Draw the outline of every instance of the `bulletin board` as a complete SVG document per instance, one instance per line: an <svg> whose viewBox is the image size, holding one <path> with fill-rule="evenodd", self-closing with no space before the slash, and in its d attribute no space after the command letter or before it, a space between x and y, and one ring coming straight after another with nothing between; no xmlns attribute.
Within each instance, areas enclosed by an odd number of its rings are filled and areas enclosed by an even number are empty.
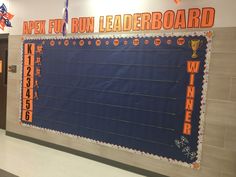
<svg viewBox="0 0 236 177"><path fill-rule="evenodd" d="M129 152L165 160L194 168L200 168L201 148L206 95L207 80L212 32L200 32L196 33L145 34L101 36L101 35L74 37L55 37L27 38L23 40L22 49L22 90L20 122L24 125L48 131L60 132L66 135L72 136L113 148L118 148Z"/></svg>

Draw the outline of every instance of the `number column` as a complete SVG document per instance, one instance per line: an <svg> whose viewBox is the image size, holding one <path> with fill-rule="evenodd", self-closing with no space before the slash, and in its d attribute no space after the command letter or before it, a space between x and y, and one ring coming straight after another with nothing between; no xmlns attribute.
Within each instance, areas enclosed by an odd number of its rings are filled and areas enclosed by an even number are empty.
<svg viewBox="0 0 236 177"><path fill-rule="evenodd" d="M22 121L28 122L32 122L33 112L33 96L34 78L34 70L35 52L35 44L31 43L27 43L25 44L24 45L24 52L23 79L22 104Z"/></svg>

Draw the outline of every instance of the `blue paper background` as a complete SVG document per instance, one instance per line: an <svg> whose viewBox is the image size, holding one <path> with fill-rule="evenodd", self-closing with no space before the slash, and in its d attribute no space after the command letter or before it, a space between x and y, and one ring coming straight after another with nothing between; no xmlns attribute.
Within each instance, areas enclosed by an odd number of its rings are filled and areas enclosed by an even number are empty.
<svg viewBox="0 0 236 177"><path fill-rule="evenodd" d="M203 45L199 48L197 61L201 61L200 72L195 75L195 85L196 89L194 106L194 110L192 116L192 134L188 137L191 151L197 152L198 131L199 127L200 105L204 71L206 48L207 41L205 37L201 36L190 36L185 38L185 44L181 46L176 44L179 37L160 37L161 41L161 46L154 46L154 37L139 38L141 44L135 47L132 42L134 38L121 38L118 46L113 45L113 39L101 39L102 46L96 46L95 42L97 39L85 39L85 45L81 47L79 44L80 39L69 39L69 46L64 46L64 40L55 39L55 46L50 46L50 40L44 40L41 70L41 77L37 78L39 83L38 93L40 99L34 100L33 113L33 122L29 124L62 132L71 134L125 147L132 149L189 163L193 162L197 159L189 159L183 153L175 144L175 140L180 138L182 134L185 110L186 89L189 82L189 73L187 73L187 61L191 60L192 50L189 46L190 39L199 39L203 41ZM43 40L25 40L24 43L34 43L39 46ZM167 39L172 39L172 44L166 44ZM151 42L147 45L143 44L145 39ZM128 45L123 45L124 40L128 41ZM92 42L91 46L87 45L88 40ZM109 41L109 45L105 46L105 41ZM72 45L74 40L77 45ZM62 44L58 45L59 40Z"/></svg>

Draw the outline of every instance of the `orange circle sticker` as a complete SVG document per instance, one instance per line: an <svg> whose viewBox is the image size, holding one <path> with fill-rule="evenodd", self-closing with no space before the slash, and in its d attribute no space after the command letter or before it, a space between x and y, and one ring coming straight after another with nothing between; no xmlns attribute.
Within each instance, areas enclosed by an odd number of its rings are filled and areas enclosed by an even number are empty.
<svg viewBox="0 0 236 177"><path fill-rule="evenodd" d="M184 45L185 43L185 39L182 37L181 37L177 39L177 44L180 45Z"/></svg>
<svg viewBox="0 0 236 177"><path fill-rule="evenodd" d="M69 44L69 40L65 40L64 43L65 46L68 46Z"/></svg>
<svg viewBox="0 0 236 177"><path fill-rule="evenodd" d="M83 46L84 44L84 40L80 40L79 43L80 46Z"/></svg>
<svg viewBox="0 0 236 177"><path fill-rule="evenodd" d="M133 40L133 44L134 46L138 46L139 44L139 38L138 40L137 38Z"/></svg>
<svg viewBox="0 0 236 177"><path fill-rule="evenodd" d="M101 40L96 40L96 46L100 46L101 44Z"/></svg>
<svg viewBox="0 0 236 177"><path fill-rule="evenodd" d="M159 38L157 38L154 40L154 44L157 46L159 46L161 43L161 39Z"/></svg>
<svg viewBox="0 0 236 177"><path fill-rule="evenodd" d="M54 46L55 45L55 41L53 40L50 41L50 46Z"/></svg>
<svg viewBox="0 0 236 177"><path fill-rule="evenodd" d="M119 44L119 40L118 39L114 39L113 44L115 45L113 46L118 46Z"/></svg>

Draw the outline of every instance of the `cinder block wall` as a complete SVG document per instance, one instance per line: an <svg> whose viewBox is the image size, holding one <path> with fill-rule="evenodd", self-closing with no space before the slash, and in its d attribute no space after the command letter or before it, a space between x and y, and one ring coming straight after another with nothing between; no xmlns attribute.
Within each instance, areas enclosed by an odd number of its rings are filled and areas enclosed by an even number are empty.
<svg viewBox="0 0 236 177"><path fill-rule="evenodd" d="M20 96L21 70L21 36L9 36L9 65L17 65L17 73L9 73L8 80L7 113L7 131L53 143L76 149L128 164L143 168L172 177L236 177L236 28L215 28L214 31L212 54L210 65L209 80L207 102L207 107L205 123L205 132L203 146L203 152L200 170L195 170L166 162L134 154L120 150L117 150L99 145L86 142L79 139L69 137L62 135L58 135L50 132L24 127L19 124Z"/></svg>

